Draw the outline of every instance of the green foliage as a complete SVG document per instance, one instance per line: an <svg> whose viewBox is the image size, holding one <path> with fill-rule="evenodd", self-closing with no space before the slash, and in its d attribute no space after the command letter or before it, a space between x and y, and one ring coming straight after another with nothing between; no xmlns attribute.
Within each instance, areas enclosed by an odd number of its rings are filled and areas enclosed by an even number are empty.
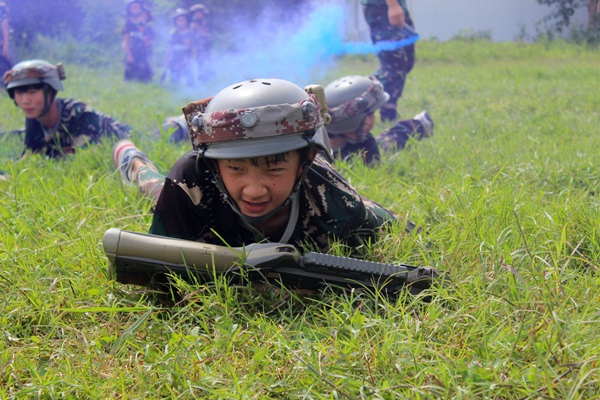
<svg viewBox="0 0 600 400"><path fill-rule="evenodd" d="M434 290L430 304L405 294L393 302L359 291L339 295L326 290L317 295L255 290L251 287L231 287L220 281L208 287L178 283L172 302L160 301L155 293L109 281L101 240L108 227L147 231L152 206L130 187L123 187L111 161L111 143L101 144L60 162L36 157L14 160L21 148L17 134L0 138L0 152L9 180L0 182L0 398L462 398L598 398L599 349L600 251L599 210L600 176L598 51L562 42L532 44L477 41L419 42L417 64L411 73L398 109L406 119L426 108L435 120L435 137L411 144L402 152L385 154L380 165L369 169L354 159L336 166L361 193L402 213L423 228L419 233L405 234L399 225L370 249L372 259L434 266L452 273L453 287ZM138 128L135 139L164 172L189 146L172 144L153 134L161 117L172 115L190 99L171 99L159 86L125 83L110 70L79 66L68 70L65 93ZM348 73L366 74L378 67L375 57L342 57L321 83ZM6 95L0 97L0 131L22 126L23 116ZM386 128L380 122L374 133Z"/></svg>
<svg viewBox="0 0 600 400"><path fill-rule="evenodd" d="M568 30L569 38L577 43L587 43L597 45L600 41L600 12L597 8L598 4L597 0L537 0L538 4L543 4L553 8L552 13L541 22L547 23L548 28L541 35L552 40L557 34L560 35ZM588 23L585 27L572 26L571 21L576 10L581 8L587 9L588 15Z"/></svg>

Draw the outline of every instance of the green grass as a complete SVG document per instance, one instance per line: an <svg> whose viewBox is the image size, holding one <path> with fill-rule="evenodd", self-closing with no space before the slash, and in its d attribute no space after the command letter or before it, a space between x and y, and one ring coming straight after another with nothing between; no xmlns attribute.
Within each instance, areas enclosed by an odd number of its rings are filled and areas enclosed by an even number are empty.
<svg viewBox="0 0 600 400"><path fill-rule="evenodd" d="M599 161L600 53L566 44L502 44L456 41L448 43L420 42L417 62L398 107L406 119L427 108L435 122L435 136L395 154L386 154L380 166L368 169L358 162L338 163L339 170L364 194L406 215L423 228L420 234L406 235L398 227L371 249L372 259L432 266L451 272L453 288L439 290L430 304L403 294L397 301L387 301L364 293L332 294L308 297L258 293L248 288L231 288L221 282L211 287L180 285L183 301L170 308L142 289L109 281L101 242L104 231L112 227L146 232L151 219L150 204L129 187L123 187L110 159L110 143L91 148L61 162L34 157L15 162L21 148L16 135L0 138L1 167L11 178L0 185L0 397L81 398L446 398L469 399L599 398L600 300ZM161 87L122 83L120 72L69 68L65 96L79 98L137 128L136 139L164 171L187 149L186 144L176 146L152 135L160 118L179 113L179 107L191 99L171 99ZM320 83L347 74L368 74L378 66L373 57L342 58ZM0 130L21 128L23 117L7 96L0 97Z"/></svg>

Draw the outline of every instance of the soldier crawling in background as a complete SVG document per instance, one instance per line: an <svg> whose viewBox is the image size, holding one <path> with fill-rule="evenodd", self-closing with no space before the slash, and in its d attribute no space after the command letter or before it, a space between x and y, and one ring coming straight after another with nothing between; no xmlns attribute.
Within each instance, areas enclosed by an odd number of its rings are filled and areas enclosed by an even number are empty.
<svg viewBox="0 0 600 400"><path fill-rule="evenodd" d="M321 87L313 86L305 90L288 81L277 79L255 79L228 86L209 99L189 104L184 110L193 149L177 160L168 175L163 179L146 155L128 140L118 142L113 149L113 158L125 184L136 184L144 194L157 200L150 233L165 236L214 244L235 246L266 241L303 245L326 252L334 241L339 241L359 253L363 244L377 238L387 224L398 219L395 213L360 195L332 166L326 158L331 152L324 123L329 117L321 103L325 102Z"/></svg>
<svg viewBox="0 0 600 400"><path fill-rule="evenodd" d="M56 66L42 60L27 60L19 63L4 75L4 81L9 95L26 116L25 125L25 148L23 155L28 151L53 158L75 153L76 149L98 142L104 138L124 139L130 136L131 128L104 114L96 111L86 104L78 100L56 97L58 91L63 90L62 80L67 78L61 63Z"/></svg>
<svg viewBox="0 0 600 400"><path fill-rule="evenodd" d="M151 49L154 38L154 31L148 25L151 19L151 15L149 10L145 8L142 2L138 0L129 0L126 6L126 14L127 18L123 32L123 43L122 47L125 52L125 66L124 79L127 81L137 80L143 82L149 82L152 80L153 72L150 62Z"/></svg>
<svg viewBox="0 0 600 400"><path fill-rule="evenodd" d="M347 76L336 80L326 86L325 93L332 121L327 129L332 149L336 155L343 159L360 154L367 165L377 162L380 157L379 146L384 150L402 150L410 138L422 139L432 137L434 124L427 111L421 112L412 119L399 121L392 127L379 135L376 140L371 131L375 122L374 113L389 101L389 96L384 90L383 86L375 77L355 76Z"/></svg>

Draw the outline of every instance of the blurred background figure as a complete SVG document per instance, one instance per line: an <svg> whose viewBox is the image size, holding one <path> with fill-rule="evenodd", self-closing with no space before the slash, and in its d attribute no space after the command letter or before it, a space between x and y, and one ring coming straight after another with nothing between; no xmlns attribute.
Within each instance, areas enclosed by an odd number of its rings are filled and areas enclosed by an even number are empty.
<svg viewBox="0 0 600 400"><path fill-rule="evenodd" d="M172 19L174 25L174 29L170 36L167 54L166 70L161 79L162 83L165 79L167 72L172 83L178 83L183 79L185 83L191 86L194 84L194 80L191 66L192 62L193 48L193 35L190 29L190 13L187 9L177 8L173 14Z"/></svg>
<svg viewBox="0 0 600 400"><path fill-rule="evenodd" d="M369 26L371 39L374 44L387 41L400 41L413 33L414 25L407 8L405 0L360 0L362 5L365 19ZM415 58L414 44L389 51L381 51L377 53L380 63L380 68L374 75L384 85L385 91L390 95L389 100L380 108L380 117L383 122L390 122L398 119L397 102L402 95L407 76L414 66Z"/></svg>
<svg viewBox="0 0 600 400"><path fill-rule="evenodd" d="M124 79L127 81L151 82L153 73L150 63L150 58L152 43L154 39L154 32L148 25L152 18L149 10L145 8L142 2L138 0L129 0L126 5L126 19L125 26L123 30L123 47L125 54L125 68Z"/></svg>
<svg viewBox="0 0 600 400"><path fill-rule="evenodd" d="M0 78L7 70L11 69L16 61L16 56L14 47L11 41L11 30L9 18L9 8L5 2L0 2Z"/></svg>
<svg viewBox="0 0 600 400"><path fill-rule="evenodd" d="M209 11L207 7L201 3L197 3L190 7L191 20L190 27L193 36L192 47L193 57L196 68L196 75L201 82L210 78L212 74L211 61L211 55L213 42L208 17Z"/></svg>

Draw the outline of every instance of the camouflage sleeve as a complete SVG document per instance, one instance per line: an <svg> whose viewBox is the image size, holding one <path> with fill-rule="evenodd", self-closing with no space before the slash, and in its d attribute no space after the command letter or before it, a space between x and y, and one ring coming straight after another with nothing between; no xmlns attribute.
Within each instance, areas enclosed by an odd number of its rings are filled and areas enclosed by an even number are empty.
<svg viewBox="0 0 600 400"><path fill-rule="evenodd" d="M189 152L179 159L173 166L165 180L165 184L155 207L150 233L188 240L198 240L203 230L209 223L208 217L203 208L199 206L202 196L201 188L197 183L198 178L195 169L195 158Z"/></svg>
<svg viewBox="0 0 600 400"><path fill-rule="evenodd" d="M73 138L73 145L76 147L83 145L87 142L94 143L99 141L101 132L100 124L100 120L97 114L93 112L85 111L80 114L75 125L75 129L71 129L70 133Z"/></svg>

